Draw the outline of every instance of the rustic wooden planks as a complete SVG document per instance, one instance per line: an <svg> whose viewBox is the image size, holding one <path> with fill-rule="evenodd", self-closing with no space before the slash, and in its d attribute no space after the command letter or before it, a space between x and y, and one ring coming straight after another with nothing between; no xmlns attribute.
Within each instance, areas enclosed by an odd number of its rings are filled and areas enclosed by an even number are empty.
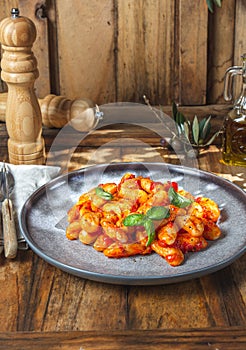
<svg viewBox="0 0 246 350"><path fill-rule="evenodd" d="M234 64L233 56L234 44L234 29L236 17L235 16L235 1L233 0L223 1L223 6L220 8L215 7L213 14L209 14L209 21L208 52L208 77L207 100L208 103L224 103L225 101L223 96L224 86L224 78L226 70Z"/></svg>
<svg viewBox="0 0 246 350"><path fill-rule="evenodd" d="M76 350L80 349L93 350L119 350L123 349L134 350L160 350L164 349L181 350L205 350L210 349L237 350L244 350L246 345L245 331L245 327L237 327L225 328L215 328L212 330L204 328L199 329L164 330L165 331L156 330L144 331L140 330L126 331L110 331L92 332L94 331L84 332L77 331L71 332L53 332L41 333L37 332L25 333L0 333L0 350L10 349L40 350L45 348L51 350Z"/></svg>
<svg viewBox="0 0 246 350"><path fill-rule="evenodd" d="M19 7L22 15L30 17L36 25L38 34L34 49L38 62L40 77L35 84L38 97L42 98L50 92L65 95L69 98L88 97L98 104L102 104L116 101L126 101L143 102L143 94L147 95L153 105L168 105L174 100L183 105L200 105L215 103L224 103L223 94L224 75L227 68L233 64L241 64L240 56L245 50L244 41L246 4L243 0L232 0L224 1L221 8L215 7L213 14L209 13L205 1L181 0L103 0L74 0L68 1L56 0L32 0L28 2L24 0L2 0L0 10L0 19L8 15L12 7ZM2 83L0 90L5 92L6 88ZM236 84L238 92L238 85L237 78Z"/></svg>
<svg viewBox="0 0 246 350"><path fill-rule="evenodd" d="M207 12L206 7L203 1L181 0L179 2L179 28L180 32L179 45L179 49L180 71L179 75L180 87L179 92L181 104L189 105L194 104L206 104L206 86L207 64Z"/></svg>
<svg viewBox="0 0 246 350"><path fill-rule="evenodd" d="M142 102L144 94L148 96L153 104L169 104L175 99L183 104L204 104L206 100L206 83L207 65L206 61L207 39L207 9L203 2L179 2L177 6L174 1L148 0L108 1L100 4L96 1L82 4L74 1L67 3L57 1L56 5L57 13L58 44L60 76L60 93L70 96L83 96L92 98L99 104L116 100ZM77 32L83 33L83 45L79 44ZM77 9L70 18L64 14L73 12L73 8ZM93 18L89 17L91 13L95 14ZM71 30L76 26L76 32Z"/></svg>
<svg viewBox="0 0 246 350"><path fill-rule="evenodd" d="M0 299L0 304L2 312L0 316L0 332L27 331L72 331L76 330L91 331L104 331L133 329L150 330L155 329L168 330L187 328L191 329L209 327L226 327L245 326L246 318L244 301L246 291L239 291L240 281L235 285L233 270L241 266L241 272L245 261L245 257L240 258L237 265L233 265L215 274L191 281L171 285L142 287L109 285L81 279L67 274L51 266L30 251L19 253L16 261L12 262L5 261L1 258L1 268L0 279L3 287Z"/></svg>
<svg viewBox="0 0 246 350"><path fill-rule="evenodd" d="M143 101L142 96L146 94L151 101L157 101L167 103L173 98L174 85L174 79L173 75L174 67L174 52L175 48L174 35L174 30L175 2L170 0L164 1L158 1L154 0L148 1L126 1L118 0L118 38L117 77L117 99L123 101L129 100L134 101Z"/></svg>
<svg viewBox="0 0 246 350"><path fill-rule="evenodd" d="M64 94L68 97L84 97L89 98L100 104L110 101L115 100L114 57L114 31L115 23L113 1L109 0L102 1L98 0L73 1L66 1L58 0L56 3L56 14L58 42L59 69L60 77L60 93Z"/></svg>
<svg viewBox="0 0 246 350"><path fill-rule="evenodd" d="M245 53L246 53L246 46L244 38L245 36L246 27L245 14L246 8L246 4L244 0L237 0L236 2L235 13L235 35L234 48L233 53L234 65L242 65L241 55ZM240 78L236 78L234 84L234 95L236 99L239 96L241 89L242 80Z"/></svg>
<svg viewBox="0 0 246 350"><path fill-rule="evenodd" d="M226 335L216 338L215 327L246 327L246 286L245 276L246 254L225 269L204 277L181 283L159 286L121 286L105 284L81 279L63 272L47 263L31 251L18 252L17 258L13 261L7 261L1 254L0 259L0 281L2 287L0 297L0 332L43 331L105 331L117 330L121 331L138 329L142 330L169 330L169 334L183 328L190 328L190 338L193 328L210 327L210 341L219 346L222 341L230 343ZM115 128L99 130L82 143L78 147L72 158L69 170L77 169L97 161L96 151L101 149L105 158L100 160L110 161L135 160L133 156L137 156L137 161L144 161L157 160L161 157L169 163L177 163L177 158L174 154L165 152L159 145L159 138L148 130L144 131L137 128ZM221 154L216 146L212 146L201 154L199 161L199 167L204 170L217 173L244 188L245 184L245 169L238 167L230 167L220 163ZM7 138L5 124L0 124L0 134L1 144L0 151L1 159L7 159ZM44 128L44 136L48 149L57 135L58 130ZM112 142L119 132L135 140L135 144ZM73 146L74 136L72 132L70 138L61 140L60 151L64 153L69 146ZM0 336L0 347L7 349L12 340ZM58 160L54 155L53 164L57 164Z"/></svg>

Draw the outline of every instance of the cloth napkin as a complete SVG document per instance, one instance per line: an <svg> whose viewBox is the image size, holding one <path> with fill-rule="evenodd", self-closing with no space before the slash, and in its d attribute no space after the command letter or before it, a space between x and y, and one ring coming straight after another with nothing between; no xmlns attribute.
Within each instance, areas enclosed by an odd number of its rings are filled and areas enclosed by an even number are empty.
<svg viewBox="0 0 246 350"><path fill-rule="evenodd" d="M60 174L61 168L56 166L34 165L16 165L5 163L7 168L12 172L15 181L15 185L13 190L10 195L14 208L16 219L16 225L17 237L20 238L22 237L19 227L18 222L20 213L23 206L26 201L31 194L40 187L46 183ZM4 165L0 162L0 168Z"/></svg>

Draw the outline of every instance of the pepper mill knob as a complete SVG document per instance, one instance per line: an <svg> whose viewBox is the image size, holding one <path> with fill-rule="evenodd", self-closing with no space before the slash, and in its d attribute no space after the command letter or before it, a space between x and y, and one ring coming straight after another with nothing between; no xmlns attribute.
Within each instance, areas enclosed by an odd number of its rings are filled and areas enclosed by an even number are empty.
<svg viewBox="0 0 246 350"><path fill-rule="evenodd" d="M34 83L39 75L37 67L37 61L32 51L32 46L36 38L36 29L34 23L26 17L19 16L19 10L15 7L11 12L11 17L3 19L0 24L0 41L2 45L3 52L1 65L2 70L1 77L7 84L8 88L8 93L6 111L6 125L9 138L8 143L9 161L14 164L43 164L45 159L44 150L44 141L42 135L42 119L41 112L37 97L34 90Z"/></svg>

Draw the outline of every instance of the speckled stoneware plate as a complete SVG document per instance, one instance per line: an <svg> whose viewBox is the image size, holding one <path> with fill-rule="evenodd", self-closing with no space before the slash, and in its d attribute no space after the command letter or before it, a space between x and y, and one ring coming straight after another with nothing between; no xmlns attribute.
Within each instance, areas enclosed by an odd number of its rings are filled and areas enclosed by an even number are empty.
<svg viewBox="0 0 246 350"><path fill-rule="evenodd" d="M164 163L116 163L108 165L104 164L93 166L58 177L36 191L26 202L21 213L21 229L31 249L43 259L62 270L80 277L102 282L118 284L149 285L173 283L179 282L214 272L225 267L241 256L245 252L246 242L245 228L246 224L246 193L238 187L230 182L210 173L180 166L169 165ZM95 250L90 246L83 245L80 241L70 241L65 237L66 219L67 210L76 202L81 194L100 183L111 182L118 182L126 172L131 172L137 175L148 176L155 180L166 181L170 180L176 181L184 188L196 196L203 195L215 200L221 209L221 216L219 220L219 225L222 231L222 237L218 240L210 243L206 249L197 253L187 253L184 263L177 267L170 267L160 256L155 253L145 256L137 256L119 259L110 259Z"/></svg>

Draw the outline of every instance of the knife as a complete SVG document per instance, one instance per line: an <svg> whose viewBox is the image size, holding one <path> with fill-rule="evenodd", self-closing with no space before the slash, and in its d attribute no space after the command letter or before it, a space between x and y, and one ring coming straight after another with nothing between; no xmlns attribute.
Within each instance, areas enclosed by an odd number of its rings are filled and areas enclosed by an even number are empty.
<svg viewBox="0 0 246 350"><path fill-rule="evenodd" d="M2 218L0 213L0 255L3 251L4 247L3 241L3 237L2 222Z"/></svg>
<svg viewBox="0 0 246 350"><path fill-rule="evenodd" d="M16 230L14 216L13 204L11 199L9 197L9 180L7 171L5 163L3 163L3 184L2 182L3 188L4 200L2 204L2 210L3 232L4 250L5 256L6 258L10 258L12 259L16 257L18 247Z"/></svg>
<svg viewBox="0 0 246 350"><path fill-rule="evenodd" d="M2 219L1 210L0 213L0 254L2 253L4 248L3 237ZM0 195L1 193L2 184L3 180L3 176L2 174L3 172L1 167L0 174ZM2 200L0 197L0 202L2 202Z"/></svg>

